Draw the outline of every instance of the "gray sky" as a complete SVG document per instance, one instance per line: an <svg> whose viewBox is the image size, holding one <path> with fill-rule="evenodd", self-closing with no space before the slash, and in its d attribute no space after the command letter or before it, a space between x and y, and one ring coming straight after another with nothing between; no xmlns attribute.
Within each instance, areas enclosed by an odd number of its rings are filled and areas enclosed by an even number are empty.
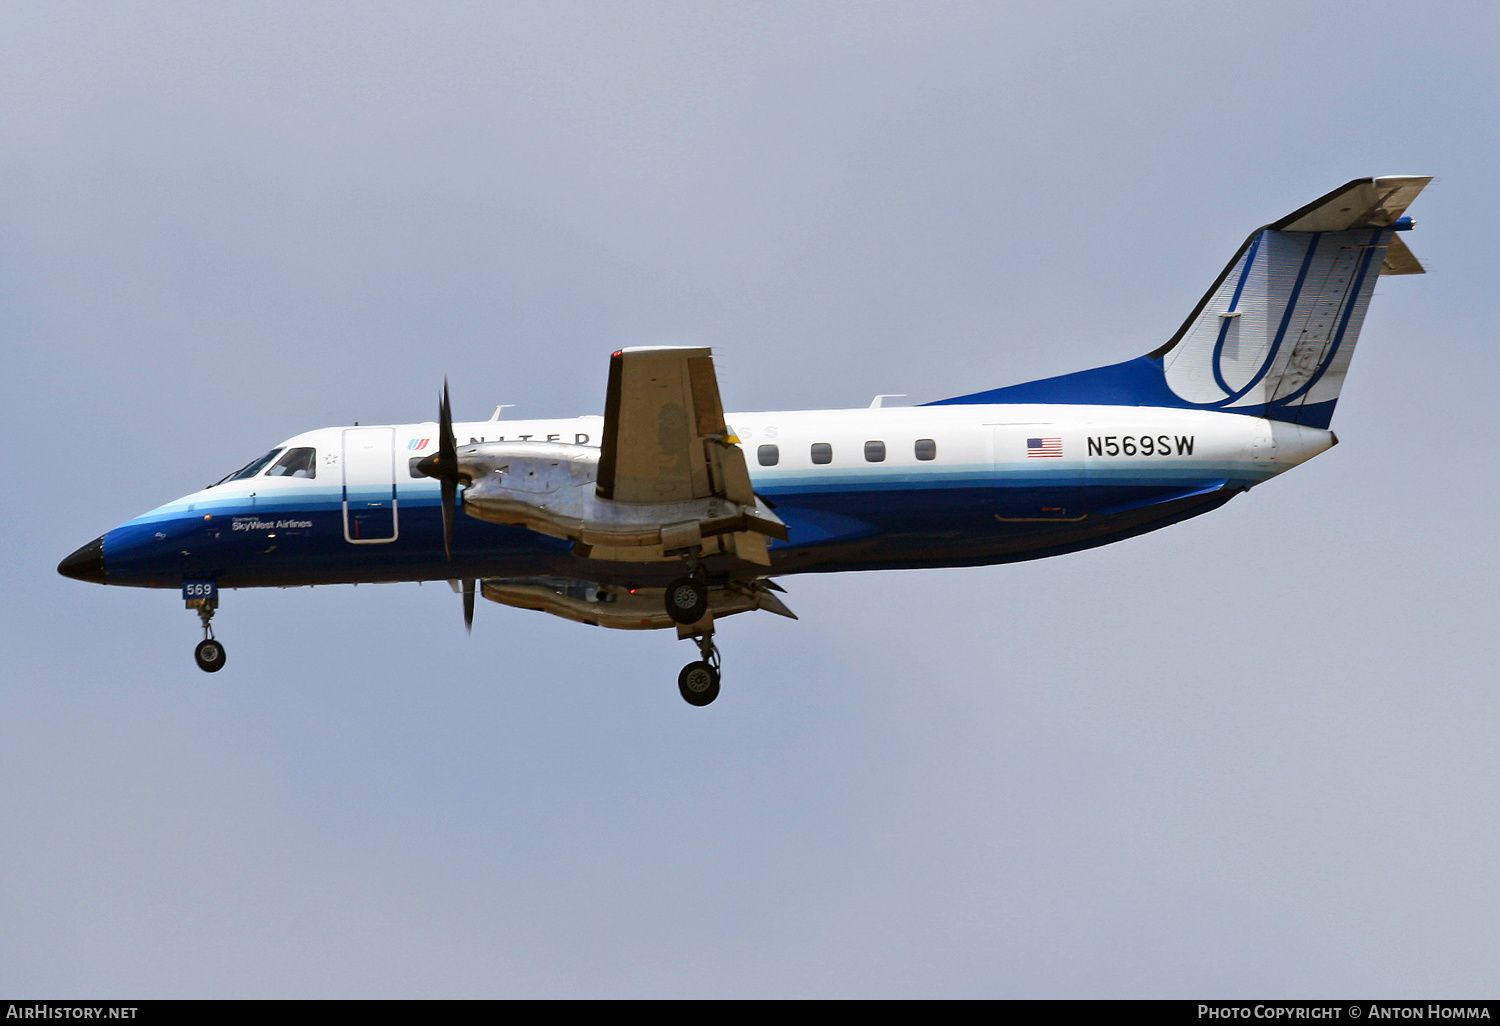
<svg viewBox="0 0 1500 1026"><path fill-rule="evenodd" d="M13 444L0 545L0 993L76 996L1495 996L1500 830L1493 457L1495 131L1500 25L1492 4L1141 4L189 5L0 5L0 420ZM110 527L220 476L289 434L334 423L427 420L446 374L461 417L599 412L608 352L628 343L712 344L731 410L863 406L878 391L931 399L1139 356L1169 336L1248 231L1355 176L1433 173L1409 241L1431 274L1381 283L1334 425L1345 444L1208 517L1105 549L1019 566L786 580L799 623L747 614L724 624L725 693L710 710L688 708L672 683L690 652L667 633L607 632L483 602L471 639L445 586L228 592L215 624L230 661L214 678L193 667L196 622L174 593L91 587L56 576L57 560Z"/></svg>

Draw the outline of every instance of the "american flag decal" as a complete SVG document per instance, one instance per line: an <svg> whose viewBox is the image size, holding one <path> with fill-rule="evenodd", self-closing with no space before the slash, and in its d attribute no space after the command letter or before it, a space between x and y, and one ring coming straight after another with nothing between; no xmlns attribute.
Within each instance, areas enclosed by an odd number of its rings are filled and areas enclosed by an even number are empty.
<svg viewBox="0 0 1500 1026"><path fill-rule="evenodd" d="M420 439L412 439L409 443L408 450L421 450L426 448L430 442L430 438L424 438Z"/></svg>
<svg viewBox="0 0 1500 1026"><path fill-rule="evenodd" d="M1028 458L1053 457L1063 457L1063 447L1061 438L1027 438L1027 454Z"/></svg>

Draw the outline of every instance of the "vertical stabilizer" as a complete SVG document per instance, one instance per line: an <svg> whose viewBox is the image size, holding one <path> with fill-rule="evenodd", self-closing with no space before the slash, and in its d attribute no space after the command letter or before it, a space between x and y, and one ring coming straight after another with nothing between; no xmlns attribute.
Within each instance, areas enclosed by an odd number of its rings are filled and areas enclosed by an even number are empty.
<svg viewBox="0 0 1500 1026"><path fill-rule="evenodd" d="M1163 346L1144 357L1114 365L944 400L940 403L1052 403L1178 407L1221 410L1322 428L1329 425L1377 278L1382 274L1422 274L1424 269L1397 234L1415 226L1403 212L1431 179L1423 175L1357 179L1251 234L1175 335Z"/></svg>
<svg viewBox="0 0 1500 1026"><path fill-rule="evenodd" d="M1341 390L1376 280L1381 273L1420 273L1421 267L1404 244L1396 245L1396 232L1411 226L1403 211L1430 178L1402 177L1357 180L1253 234L1203 303L1168 345L1152 355L1160 358L1168 388L1190 404L1258 415L1325 428Z"/></svg>

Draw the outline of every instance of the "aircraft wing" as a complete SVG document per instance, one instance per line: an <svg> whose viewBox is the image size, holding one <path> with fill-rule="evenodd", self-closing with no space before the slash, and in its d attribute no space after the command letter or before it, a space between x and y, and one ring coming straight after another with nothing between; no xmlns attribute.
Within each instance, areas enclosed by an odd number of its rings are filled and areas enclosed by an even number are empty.
<svg viewBox="0 0 1500 1026"><path fill-rule="evenodd" d="M754 494L743 452L725 422L710 348L702 347L654 347L622 349L611 357L597 486L598 497L624 503L653 504L720 498L743 509L741 515L720 525L739 558L767 566L766 535L786 539L786 528Z"/></svg>

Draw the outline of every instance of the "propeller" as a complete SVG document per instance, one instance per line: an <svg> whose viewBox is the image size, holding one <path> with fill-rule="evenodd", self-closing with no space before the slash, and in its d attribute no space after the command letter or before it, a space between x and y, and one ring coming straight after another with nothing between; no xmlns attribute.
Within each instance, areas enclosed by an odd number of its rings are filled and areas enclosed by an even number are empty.
<svg viewBox="0 0 1500 1026"><path fill-rule="evenodd" d="M455 523L454 509L457 496L457 487L461 480L458 467L456 438L453 432L451 409L448 385L445 378L440 405L438 452L418 462L416 470L439 481L441 485L441 497L445 554L451 560L451 549Z"/></svg>
<svg viewBox="0 0 1500 1026"><path fill-rule="evenodd" d="M445 556L451 561L458 485L463 481L458 467L456 438L454 434L448 384L445 378L440 404L438 452L418 462L416 468L420 473L440 481ZM461 581L465 630L471 633L474 616L477 580L469 578Z"/></svg>

